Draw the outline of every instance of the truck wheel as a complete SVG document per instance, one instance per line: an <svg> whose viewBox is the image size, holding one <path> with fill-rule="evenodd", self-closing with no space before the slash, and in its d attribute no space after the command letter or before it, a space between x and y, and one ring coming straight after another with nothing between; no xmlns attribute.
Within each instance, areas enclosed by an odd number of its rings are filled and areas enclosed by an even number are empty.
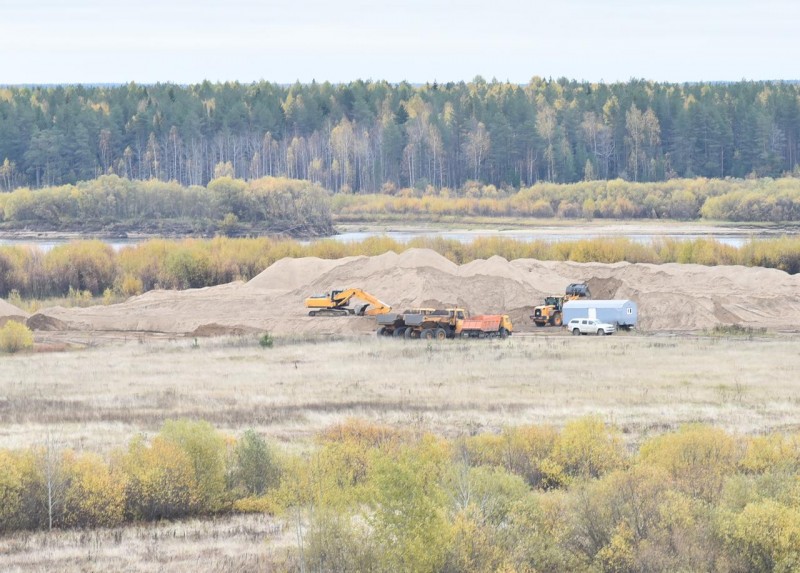
<svg viewBox="0 0 800 573"><path fill-rule="evenodd" d="M413 338L414 333L413 329L407 327L404 331L403 336L405 339L409 339Z"/></svg>
<svg viewBox="0 0 800 573"><path fill-rule="evenodd" d="M434 331L431 329L423 329L420 334L420 338L426 340L430 340L434 338Z"/></svg>
<svg viewBox="0 0 800 573"><path fill-rule="evenodd" d="M562 317L561 313L555 313L552 319L552 325L558 327L562 326Z"/></svg>
<svg viewBox="0 0 800 573"><path fill-rule="evenodd" d="M535 322L535 325L538 327L544 327L545 325L545 323L541 322Z"/></svg>
<svg viewBox="0 0 800 573"><path fill-rule="evenodd" d="M395 337L403 337L405 333L405 327L399 327L394 330L392 334Z"/></svg>
<svg viewBox="0 0 800 573"><path fill-rule="evenodd" d="M444 329L440 328L439 328L434 331L434 336L436 340L443 340L447 339L447 333Z"/></svg>
<svg viewBox="0 0 800 573"><path fill-rule="evenodd" d="M501 339L504 339L508 337L508 331L503 327L501 327L499 331L499 335Z"/></svg>
<svg viewBox="0 0 800 573"><path fill-rule="evenodd" d="M598 329L597 331L597 335L600 336L601 336L605 335L605 331L602 329Z"/></svg>
<svg viewBox="0 0 800 573"><path fill-rule="evenodd" d="M575 336L579 336L581 333L579 328L575 328L572 330L572 334Z"/></svg>
<svg viewBox="0 0 800 573"><path fill-rule="evenodd" d="M377 333L376 333L378 337L381 337L386 335L386 328L384 327L380 327L379 329L378 327Z"/></svg>

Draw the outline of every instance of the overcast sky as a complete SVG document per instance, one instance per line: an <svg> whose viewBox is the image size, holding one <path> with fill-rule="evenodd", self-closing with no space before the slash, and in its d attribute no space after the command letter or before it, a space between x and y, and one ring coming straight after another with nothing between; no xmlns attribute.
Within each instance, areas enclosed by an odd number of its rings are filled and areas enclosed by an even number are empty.
<svg viewBox="0 0 800 573"><path fill-rule="evenodd" d="M666 81L798 79L800 4L797 0L566 0L540 1L500 0L466 1L420 0L382 2L363 0L140 0L136 2L108 0L0 0L0 84L45 83L199 82L203 80L253 82L261 79L280 83L366 79L413 82L472 80L476 75L525 84L534 76L608 82L638 78Z"/></svg>

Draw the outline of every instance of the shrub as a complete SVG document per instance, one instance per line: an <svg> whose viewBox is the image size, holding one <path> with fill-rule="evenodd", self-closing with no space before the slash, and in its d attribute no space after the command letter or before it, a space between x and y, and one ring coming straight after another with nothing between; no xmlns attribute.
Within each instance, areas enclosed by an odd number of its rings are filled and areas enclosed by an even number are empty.
<svg viewBox="0 0 800 573"><path fill-rule="evenodd" d="M207 422L182 419L166 421L159 434L162 439L179 447L188 457L191 461L197 486L198 500L198 510L202 512L215 512L224 509L226 504L225 494L226 478L226 444L224 438Z"/></svg>
<svg viewBox="0 0 800 573"><path fill-rule="evenodd" d="M264 439L257 434L253 429L246 431L237 443L235 449L234 485L250 495L259 496L279 485L280 477L280 469L272 452Z"/></svg>
<svg viewBox="0 0 800 573"><path fill-rule="evenodd" d="M198 506L199 492L192 461L188 454L177 445L160 437L156 437L148 447L142 438L136 438L131 442L128 452L122 457L121 468L127 479L126 485L127 515L134 519L153 520L175 518L192 514Z"/></svg>
<svg viewBox="0 0 800 573"><path fill-rule="evenodd" d="M260 337L259 341L259 345L263 348L272 348L274 344L274 340L272 336L268 331Z"/></svg>
<svg viewBox="0 0 800 573"><path fill-rule="evenodd" d="M642 463L662 467L668 471L680 490L707 501L713 501L719 494L725 477L734 471L738 456L735 440L720 429L699 425L688 425L681 428L678 432L659 436L643 444L640 450L640 459Z"/></svg>
<svg viewBox="0 0 800 573"><path fill-rule="evenodd" d="M720 529L731 554L738 555L743 559L746 570L754 573L783 572L797 571L800 564L800 510L785 506L773 500L765 500L749 504L737 515L723 514L720 519Z"/></svg>
<svg viewBox="0 0 800 573"><path fill-rule="evenodd" d="M374 512L369 517L376 539L385 551L386 564L389 570L428 572L438 571L444 563L451 532L445 509L445 493L439 484L448 457L441 443L427 436L416 446L403 448L397 456L379 456L372 476Z"/></svg>
<svg viewBox="0 0 800 573"><path fill-rule="evenodd" d="M34 337L32 332L26 325L10 319L0 330L0 350L9 353L15 353L19 351L32 348L34 343Z"/></svg>
<svg viewBox="0 0 800 573"><path fill-rule="evenodd" d="M800 436L786 437L779 434L772 434L767 436L754 437L747 440L745 454L739 462L739 467L750 473L760 474L770 471L783 470L796 471L800 466Z"/></svg>
<svg viewBox="0 0 800 573"><path fill-rule="evenodd" d="M621 467L624 461L624 450L619 431L611 427L607 427L598 416L587 416L567 424L555 441L552 455L548 460L553 463L548 465L548 479L556 481L563 480L557 473L558 468L562 469L567 478L574 477L595 478Z"/></svg>
<svg viewBox="0 0 800 573"><path fill-rule="evenodd" d="M232 507L233 511L240 513L260 513L274 515L280 511L280 506L274 496L251 496L235 500Z"/></svg>
<svg viewBox="0 0 800 573"><path fill-rule="evenodd" d="M21 472L17 466L17 461L11 453L0 449L0 532L6 532L14 530L19 526L18 517L22 504L23 485Z"/></svg>
<svg viewBox="0 0 800 573"><path fill-rule="evenodd" d="M112 472L108 465L97 456L92 454L77 455L68 451L62 462L63 478L65 482L63 524L72 527L109 527L119 525L124 518L125 502L125 484L124 475L120 472Z"/></svg>
<svg viewBox="0 0 800 573"><path fill-rule="evenodd" d="M545 472L543 468L543 463L552 453L558 438L558 433L555 428L548 426L520 426L506 432L508 443L505 459L505 465L506 469L523 477L534 487L544 485Z"/></svg>

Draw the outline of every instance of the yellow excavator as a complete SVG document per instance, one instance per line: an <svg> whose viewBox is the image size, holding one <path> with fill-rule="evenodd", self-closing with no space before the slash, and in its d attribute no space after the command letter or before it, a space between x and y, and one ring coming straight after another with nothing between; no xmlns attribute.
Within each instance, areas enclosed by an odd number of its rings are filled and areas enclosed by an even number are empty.
<svg viewBox="0 0 800 573"><path fill-rule="evenodd" d="M317 295L306 298L305 305L309 309L308 316L347 316L351 315L364 316L372 316L385 314L391 311L391 306L381 301L376 297L358 288L339 289L323 295ZM366 302L366 304L359 304L353 307L347 306L353 298Z"/></svg>

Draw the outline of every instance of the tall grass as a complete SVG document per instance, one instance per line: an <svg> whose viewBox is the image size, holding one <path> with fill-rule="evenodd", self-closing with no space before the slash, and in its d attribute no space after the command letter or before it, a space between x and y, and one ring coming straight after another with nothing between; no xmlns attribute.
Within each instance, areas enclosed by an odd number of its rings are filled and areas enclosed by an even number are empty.
<svg viewBox="0 0 800 573"><path fill-rule="evenodd" d="M157 288L180 289L210 286L238 280L248 280L279 259L286 257L314 257L332 259L355 255L378 255L388 251L401 252L411 248L428 248L459 264L498 255L507 259L530 258L544 260L612 263L622 261L637 263L692 263L708 265L738 265L776 268L792 274L800 272L800 239L787 237L775 239L753 239L741 247L730 246L713 239L657 239L647 244L624 238L598 238L567 241L524 241L499 237L481 237L468 243L436 237L422 237L403 242L377 235L359 242L347 243L326 239L305 244L292 240L265 238L228 238L171 240L155 239L115 251L101 241L78 241L57 247L47 252L31 247L0 247L0 296L7 297L12 293L27 298L66 297L72 292L87 293L92 296L129 296Z"/></svg>

